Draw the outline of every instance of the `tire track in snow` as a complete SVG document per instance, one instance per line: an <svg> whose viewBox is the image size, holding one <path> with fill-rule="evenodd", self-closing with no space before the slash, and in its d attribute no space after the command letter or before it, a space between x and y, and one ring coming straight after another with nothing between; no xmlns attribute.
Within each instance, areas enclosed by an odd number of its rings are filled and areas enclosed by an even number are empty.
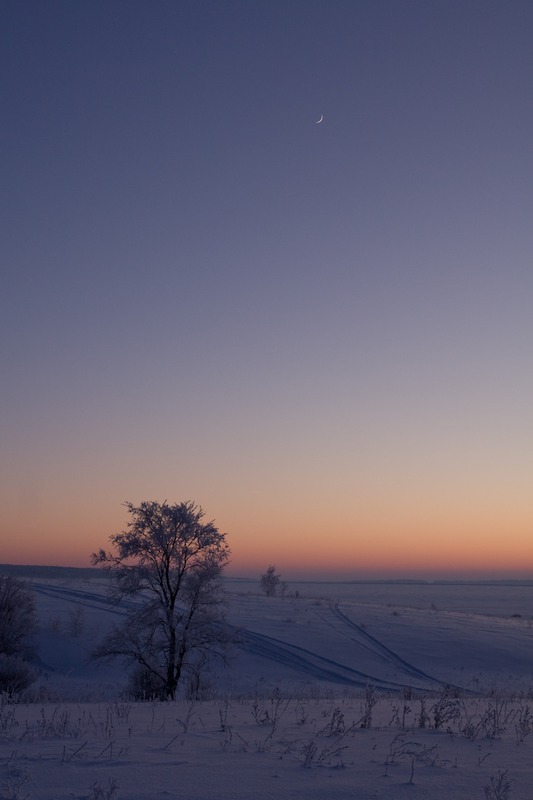
<svg viewBox="0 0 533 800"><path fill-rule="evenodd" d="M381 690L396 691L404 689L406 684L384 680L352 668L306 649L263 634L241 629L239 646L246 651L277 662L322 681L326 681L363 688L370 684Z"/></svg>
<svg viewBox="0 0 533 800"><path fill-rule="evenodd" d="M363 672L304 648L272 637L245 629L237 629L229 624L228 628L238 631L238 644L243 650L283 665L303 674L319 680L362 688L370 684L383 691L397 691L405 688L408 684L385 680ZM141 604L130 600L122 600L119 605L111 598L104 594L39 583L30 582L31 589L43 595L76 603L82 606L122 616L126 615L128 611L138 609ZM348 628L358 633L361 640L351 639L390 665L394 665L412 678L442 685L442 682L410 664L387 647L344 614L337 604L329 607L334 616ZM422 688L415 686L410 688Z"/></svg>
<svg viewBox="0 0 533 800"><path fill-rule="evenodd" d="M404 659L371 634L362 626L356 623L347 616L340 608L338 604L333 604L329 607L335 617L351 630L356 632L362 640L362 642L352 639L356 643L360 644L387 663L396 667L412 677L431 682L443 686L443 681L423 671Z"/></svg>
<svg viewBox="0 0 533 800"><path fill-rule="evenodd" d="M127 613L126 609L130 610L139 608L139 605L130 600L121 600L119 605L107 595L91 592L64 588L51 585L31 582L29 585L32 589L40 594L50 597L63 599L85 607L100 610L104 610L113 614L123 615Z"/></svg>

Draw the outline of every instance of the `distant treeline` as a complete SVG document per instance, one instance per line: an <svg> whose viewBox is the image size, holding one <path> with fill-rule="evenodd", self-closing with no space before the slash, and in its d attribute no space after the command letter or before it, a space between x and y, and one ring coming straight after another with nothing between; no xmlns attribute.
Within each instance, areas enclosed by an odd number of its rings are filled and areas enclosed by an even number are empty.
<svg viewBox="0 0 533 800"><path fill-rule="evenodd" d="M533 586L533 579L519 579L505 578L499 579L495 578L491 579L404 579L400 578L382 579L369 579L339 580L288 579L291 586L308 585L343 585L347 586L354 585L374 585L415 586L463 586L467 585L478 586ZM233 576L226 576L226 580L235 582L257 584L257 580L252 578Z"/></svg>
<svg viewBox="0 0 533 800"><path fill-rule="evenodd" d="M56 579L60 580L67 579L89 579L99 577L103 574L103 569L91 567L83 568L56 566L22 565L4 564L0 564L0 575L34 579Z"/></svg>

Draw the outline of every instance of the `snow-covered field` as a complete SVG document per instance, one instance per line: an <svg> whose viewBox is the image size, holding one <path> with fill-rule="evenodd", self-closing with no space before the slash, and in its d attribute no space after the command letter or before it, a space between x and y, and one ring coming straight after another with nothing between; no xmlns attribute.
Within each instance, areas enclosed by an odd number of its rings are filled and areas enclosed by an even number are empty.
<svg viewBox="0 0 533 800"><path fill-rule="evenodd" d="M533 585L292 583L283 598L264 598L255 582L228 580L229 620L240 636L229 665L208 677L203 700L168 703L133 703L121 694L127 680L119 664L96 664L88 657L102 634L121 612L108 603L104 578L79 578L74 574L60 578L29 576L39 610L40 628L37 644L41 674L30 704L3 703L0 708L0 798L12 800L140 800L173 799L244 800L271 798L337 800L401 800L407 797L428 800L533 800Z"/></svg>

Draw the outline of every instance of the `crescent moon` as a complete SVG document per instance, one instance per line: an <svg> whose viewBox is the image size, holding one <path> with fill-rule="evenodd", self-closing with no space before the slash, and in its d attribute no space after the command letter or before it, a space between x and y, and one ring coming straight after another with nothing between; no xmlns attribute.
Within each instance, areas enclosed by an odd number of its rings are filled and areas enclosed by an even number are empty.
<svg viewBox="0 0 533 800"><path fill-rule="evenodd" d="M319 120L317 120L315 124L318 124L322 123L324 119L324 115L322 113L321 116Z"/></svg>

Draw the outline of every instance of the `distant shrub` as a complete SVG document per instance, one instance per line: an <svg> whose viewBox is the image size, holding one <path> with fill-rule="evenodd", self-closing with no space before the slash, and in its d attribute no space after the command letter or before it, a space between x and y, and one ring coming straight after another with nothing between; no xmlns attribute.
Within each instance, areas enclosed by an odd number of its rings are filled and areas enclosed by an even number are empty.
<svg viewBox="0 0 533 800"><path fill-rule="evenodd" d="M0 654L9 655L25 655L29 650L29 640L37 628L37 622L33 595L26 587L24 582L12 576L0 576Z"/></svg>
<svg viewBox="0 0 533 800"><path fill-rule="evenodd" d="M0 692L10 695L17 694L28 688L36 680L37 675L34 669L26 662L19 657L5 654L0 654Z"/></svg>
<svg viewBox="0 0 533 800"><path fill-rule="evenodd" d="M70 610L68 621L68 626L69 632L72 637L79 637L84 632L86 624L84 608L81 605L77 604Z"/></svg>

